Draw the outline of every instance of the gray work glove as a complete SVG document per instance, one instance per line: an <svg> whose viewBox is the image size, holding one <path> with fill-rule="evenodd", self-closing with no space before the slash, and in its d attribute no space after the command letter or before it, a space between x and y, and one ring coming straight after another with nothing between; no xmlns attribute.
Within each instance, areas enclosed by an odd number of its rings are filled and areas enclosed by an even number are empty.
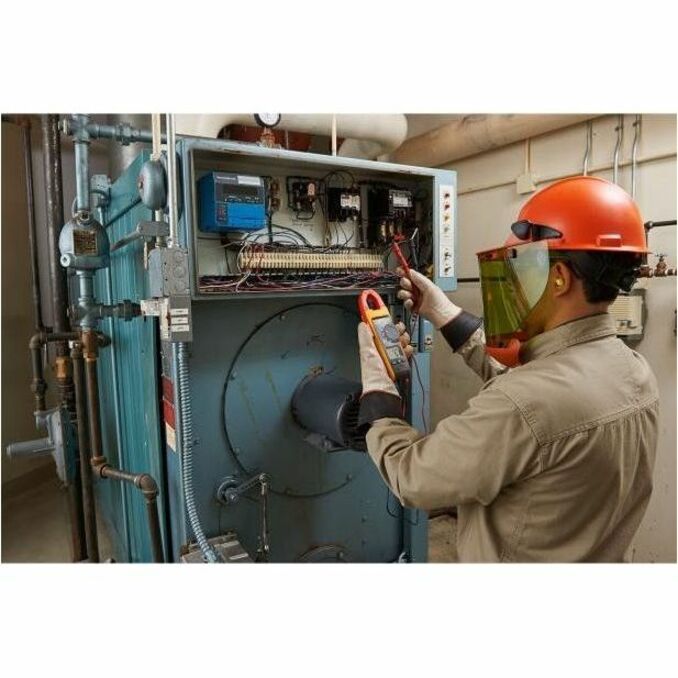
<svg viewBox="0 0 678 678"><path fill-rule="evenodd" d="M428 278L414 270L410 270L408 278L400 268L396 270L400 276L400 290L397 295L399 299L404 300L404 305L409 311L413 311L432 323L436 329L440 329L460 314L462 309L447 298L446 294ZM417 302L415 309L412 290L413 283L416 288Z"/></svg>
<svg viewBox="0 0 678 678"><path fill-rule="evenodd" d="M361 378L363 388L362 395L370 392L379 391L400 397L397 387L389 377L382 359L375 345L371 330L366 323L361 322L358 327L358 338L360 350ZM412 355L413 349L410 343L410 337L402 323L396 325L400 333L400 342L408 358Z"/></svg>

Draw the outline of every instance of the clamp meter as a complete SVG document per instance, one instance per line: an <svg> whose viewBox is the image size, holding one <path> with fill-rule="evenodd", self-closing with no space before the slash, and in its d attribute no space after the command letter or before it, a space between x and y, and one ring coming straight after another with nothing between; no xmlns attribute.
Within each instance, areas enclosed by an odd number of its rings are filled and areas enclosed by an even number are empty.
<svg viewBox="0 0 678 678"><path fill-rule="evenodd" d="M373 290L369 289L362 292L359 297L358 302L359 311L362 321L368 325L372 333L375 345L384 363L389 377L395 382L407 379L410 375L410 368L408 360L400 341L400 334L393 322L388 310L379 294Z"/></svg>

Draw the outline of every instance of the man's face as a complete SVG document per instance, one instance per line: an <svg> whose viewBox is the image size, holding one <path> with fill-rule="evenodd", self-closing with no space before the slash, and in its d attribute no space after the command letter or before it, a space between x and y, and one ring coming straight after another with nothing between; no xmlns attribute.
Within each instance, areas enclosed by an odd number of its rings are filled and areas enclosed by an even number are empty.
<svg viewBox="0 0 678 678"><path fill-rule="evenodd" d="M554 269L554 265L550 267L548 281L544 292L535 306L530 312L524 323L523 328L526 340L533 338L544 331L555 310L556 302L553 292L554 287L553 280L556 275Z"/></svg>

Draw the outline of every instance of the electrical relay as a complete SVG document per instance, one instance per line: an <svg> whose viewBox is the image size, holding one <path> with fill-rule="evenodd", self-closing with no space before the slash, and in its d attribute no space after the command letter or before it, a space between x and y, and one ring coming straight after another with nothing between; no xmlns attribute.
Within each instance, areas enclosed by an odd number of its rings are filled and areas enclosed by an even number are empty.
<svg viewBox="0 0 678 678"><path fill-rule="evenodd" d="M368 236L371 243L387 244L395 237L405 235L414 223L414 200L412 191L389 187L377 186L368 192L368 211L369 217Z"/></svg>
<svg viewBox="0 0 678 678"><path fill-rule="evenodd" d="M260 230L267 225L266 210L266 188L262 177L231 173L211 172L201 178L198 183L198 190L200 202L200 230L205 232L224 233L235 231L247 232Z"/></svg>
<svg viewBox="0 0 678 678"><path fill-rule="evenodd" d="M361 204L360 189L356 187L345 188L339 187L326 187L327 200L328 218L331 221L345 222L351 219L356 219L360 216L361 210Z"/></svg>

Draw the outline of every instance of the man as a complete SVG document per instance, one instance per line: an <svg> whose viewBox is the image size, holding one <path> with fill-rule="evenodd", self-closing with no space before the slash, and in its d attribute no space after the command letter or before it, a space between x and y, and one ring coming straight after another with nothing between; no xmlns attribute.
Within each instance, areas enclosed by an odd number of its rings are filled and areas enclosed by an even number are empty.
<svg viewBox="0 0 678 678"><path fill-rule="evenodd" d="M524 206L504 247L478 254L485 322L458 308L431 281L414 271L401 279L399 297L410 310L429 320L485 383L478 395L471 399L465 411L442 420L431 434L423 435L402 420L400 395L387 375L366 324L359 325L363 389L361 421L371 425L367 435L368 451L387 484L405 506L427 510L454 505L458 506L458 552L461 561L618 561L628 559L630 544L644 514L650 497L658 426L658 389L646 360L616 337L614 319L606 312L620 290L631 290L643 254L647 252L643 223L634 201L617 185L595 177L576 177L555 183L535 194ZM410 339L404 332L400 341L406 346Z"/></svg>

